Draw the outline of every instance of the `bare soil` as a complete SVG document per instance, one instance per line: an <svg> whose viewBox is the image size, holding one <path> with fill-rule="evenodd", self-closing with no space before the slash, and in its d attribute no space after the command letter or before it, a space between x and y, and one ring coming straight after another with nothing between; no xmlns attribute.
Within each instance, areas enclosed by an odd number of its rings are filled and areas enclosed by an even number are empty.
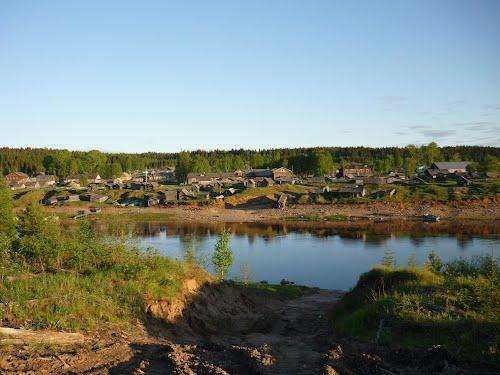
<svg viewBox="0 0 500 375"><path fill-rule="evenodd" d="M500 199L493 199L485 198L480 200L460 201L445 203L433 202L429 203L421 202L389 202L318 204L295 204L282 209L275 208L275 202L249 204L233 207L215 204L206 206L188 205L143 208L131 207L103 207L102 213L113 214L139 214L144 213L165 214L165 219L181 222L255 222L285 220L300 220L315 216L321 219L336 216L345 217L351 220L413 220L424 214L435 214L443 219L458 220L467 220L472 219L493 221L500 220ZM49 211L69 214L74 213L82 207L60 206L48 208Z"/></svg>
<svg viewBox="0 0 500 375"><path fill-rule="evenodd" d="M447 352L438 347L425 350L416 350L381 347L371 343L364 343L337 335L330 330L329 313L343 293L338 291L322 290L291 300L284 300L259 294L229 283L197 285L193 278L185 284L185 293L181 299L165 301L148 301L143 308L147 311L144 321L137 323L133 334L106 330L86 337L84 344L76 346L53 347L33 346L9 346L1 348L0 373L5 374L238 374L431 374L477 374L496 373L491 369L459 367Z"/></svg>

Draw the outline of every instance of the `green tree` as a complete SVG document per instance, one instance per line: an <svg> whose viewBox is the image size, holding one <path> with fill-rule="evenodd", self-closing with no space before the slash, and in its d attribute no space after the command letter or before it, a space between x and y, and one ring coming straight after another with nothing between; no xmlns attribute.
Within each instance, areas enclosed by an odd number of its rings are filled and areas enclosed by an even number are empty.
<svg viewBox="0 0 500 375"><path fill-rule="evenodd" d="M430 254L428 256L428 261L426 265L433 271L437 273L440 272L443 266L443 263L441 259L433 249Z"/></svg>
<svg viewBox="0 0 500 375"><path fill-rule="evenodd" d="M5 235L10 236L14 235L16 231L15 217L13 211L13 203L10 189L8 187L6 179L2 176L0 176L0 233L4 233Z"/></svg>
<svg viewBox="0 0 500 375"><path fill-rule="evenodd" d="M189 169L190 172L203 173L209 172L210 170L210 165L208 159L207 159L201 155L195 155L192 159L191 166Z"/></svg>
<svg viewBox="0 0 500 375"><path fill-rule="evenodd" d="M189 153L185 151L183 151L178 154L175 170L177 180L179 183L183 183L186 181L187 175L187 174L191 172L191 157Z"/></svg>
<svg viewBox="0 0 500 375"><path fill-rule="evenodd" d="M88 178L85 174L81 174L79 178L79 183L81 187L87 187L88 185Z"/></svg>
<svg viewBox="0 0 500 375"><path fill-rule="evenodd" d="M500 164L498 160L495 156L488 155L484 157L484 158L479 164L479 169L484 172L496 172L500 171Z"/></svg>
<svg viewBox="0 0 500 375"><path fill-rule="evenodd" d="M330 175L333 172L334 166L333 160L331 155L329 152L321 151L319 152L315 152L313 156L313 166L314 174L318 176Z"/></svg>
<svg viewBox="0 0 500 375"><path fill-rule="evenodd" d="M215 246L215 250L212 257L212 262L216 271L217 276L222 279L223 279L233 262L233 253L229 245L230 233L224 228L220 234L217 242Z"/></svg>

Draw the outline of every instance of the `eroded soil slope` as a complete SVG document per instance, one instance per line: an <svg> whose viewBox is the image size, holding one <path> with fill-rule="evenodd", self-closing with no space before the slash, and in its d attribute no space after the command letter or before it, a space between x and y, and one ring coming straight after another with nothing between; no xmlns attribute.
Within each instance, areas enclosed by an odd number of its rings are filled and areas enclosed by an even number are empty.
<svg viewBox="0 0 500 375"><path fill-rule="evenodd" d="M422 351L384 348L371 344L361 343L336 336L329 327L328 320L329 313L343 293L335 291L317 290L295 299L285 300L271 297L230 284L210 284L198 285L194 279L185 284L186 293L181 299L170 301L148 301L144 308L148 313L143 322L138 322L134 335L123 332L105 331L86 339L85 344L78 347L48 348L40 346L3 347L0 368L2 374L41 373L96 374L368 374L417 374L436 373L471 374L492 373L490 369L459 369L447 353L437 348Z"/></svg>

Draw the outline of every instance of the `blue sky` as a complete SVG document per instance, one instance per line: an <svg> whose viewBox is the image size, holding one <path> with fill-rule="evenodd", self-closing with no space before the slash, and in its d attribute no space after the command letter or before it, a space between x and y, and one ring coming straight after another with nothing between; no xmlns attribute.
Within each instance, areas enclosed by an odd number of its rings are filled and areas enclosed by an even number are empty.
<svg viewBox="0 0 500 375"><path fill-rule="evenodd" d="M133 152L148 151L315 146L399 146L437 141L439 145L472 144L500 146L500 1L445 0L393 1L268 1L32 1L2 0L0 4L0 146L24 146Z"/></svg>

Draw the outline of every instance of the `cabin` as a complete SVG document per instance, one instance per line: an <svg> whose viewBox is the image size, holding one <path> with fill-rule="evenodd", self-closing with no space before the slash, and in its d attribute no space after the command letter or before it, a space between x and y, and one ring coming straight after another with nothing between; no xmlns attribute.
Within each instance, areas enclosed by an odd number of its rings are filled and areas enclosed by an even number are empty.
<svg viewBox="0 0 500 375"><path fill-rule="evenodd" d="M364 184L377 185L382 185L387 183L387 179L385 177L379 176L371 176L363 179Z"/></svg>
<svg viewBox="0 0 500 375"><path fill-rule="evenodd" d="M371 167L365 164L357 163L350 163L352 164L347 164L341 167L339 171L339 176L341 177L348 178L365 177L372 176L373 172Z"/></svg>
<svg viewBox="0 0 500 375"><path fill-rule="evenodd" d="M458 162L437 162L433 163L430 169L439 170L446 170L450 173L455 173L460 172L465 173L467 170L467 165L468 167L471 163L472 162L464 161L460 161Z"/></svg>
<svg viewBox="0 0 500 375"><path fill-rule="evenodd" d="M303 178L302 182L306 184L321 184L325 183L326 180L324 176L308 176Z"/></svg>
<svg viewBox="0 0 500 375"><path fill-rule="evenodd" d="M232 172L214 173L188 173L186 180L186 184L194 184L209 185L217 182L222 184L227 183L243 182L243 172L240 170Z"/></svg>
<svg viewBox="0 0 500 375"><path fill-rule="evenodd" d="M426 176L432 179L443 179L448 177L451 173L449 170L445 169L436 169L430 168L425 170L425 176Z"/></svg>
<svg viewBox="0 0 500 375"><path fill-rule="evenodd" d="M288 197L287 194L281 194L277 202L277 207L281 209L282 209L286 207Z"/></svg>
<svg viewBox="0 0 500 375"><path fill-rule="evenodd" d="M279 168L254 169L248 170L244 172L245 179L265 178L269 178L274 180L295 178L294 172L285 167L277 167Z"/></svg>
<svg viewBox="0 0 500 375"><path fill-rule="evenodd" d="M351 198L360 197L364 197L366 193L365 187L362 185L345 185L340 188L336 193L341 196L344 197L353 197Z"/></svg>
<svg viewBox="0 0 500 375"><path fill-rule="evenodd" d="M29 181L29 176L26 174L22 172L11 172L5 176L5 180L6 179L8 184L11 185L19 185L24 184L24 183Z"/></svg>
<svg viewBox="0 0 500 375"><path fill-rule="evenodd" d="M266 187L274 185L274 183L275 183L273 179L265 177L266 178L262 178L256 179L257 181L257 186L262 187Z"/></svg>
<svg viewBox="0 0 500 375"><path fill-rule="evenodd" d="M49 206L57 203L58 201L58 200L56 196L51 196L53 197L48 197L43 199L42 202L45 205Z"/></svg>
<svg viewBox="0 0 500 375"><path fill-rule="evenodd" d="M289 169L284 167L278 167L280 168L276 168L272 169L272 178L277 181L278 180L284 180L291 179L295 178L294 172Z"/></svg>
<svg viewBox="0 0 500 375"><path fill-rule="evenodd" d="M178 194L178 199L181 200L193 199L197 197L196 193L192 191L185 188L183 188Z"/></svg>
<svg viewBox="0 0 500 375"><path fill-rule="evenodd" d="M88 183L100 183L102 179L101 180L101 176L97 173L91 173L93 174L88 174L87 177Z"/></svg>
<svg viewBox="0 0 500 375"><path fill-rule="evenodd" d="M53 186L56 184L57 178L55 175L50 175L40 174L35 177L35 178L38 183L39 183L40 187L44 187Z"/></svg>
<svg viewBox="0 0 500 375"><path fill-rule="evenodd" d="M86 194L84 194L80 196L80 200L85 201L93 202L97 202L101 203L106 201L109 198L105 195L101 195L90 193Z"/></svg>
<svg viewBox="0 0 500 375"><path fill-rule="evenodd" d="M255 188L256 186L256 181L253 179L249 179L244 181L244 186L247 188Z"/></svg>
<svg viewBox="0 0 500 375"><path fill-rule="evenodd" d="M26 189L36 189L40 188L40 184L36 181L31 181L31 180L24 183Z"/></svg>
<svg viewBox="0 0 500 375"><path fill-rule="evenodd" d="M265 178L273 178L273 170L268 168L266 169L253 169L246 171L244 176L246 179Z"/></svg>
<svg viewBox="0 0 500 375"><path fill-rule="evenodd" d="M9 183L9 188L14 191L17 190L22 190L26 188L25 184L23 183L11 183L10 185Z"/></svg>
<svg viewBox="0 0 500 375"><path fill-rule="evenodd" d="M73 182L78 183L80 182L81 175L79 174L74 174L69 176L63 181L68 184L69 183Z"/></svg>
<svg viewBox="0 0 500 375"><path fill-rule="evenodd" d="M159 205L160 201L160 200L157 196L150 194L145 194L144 197L144 205L147 207L151 207Z"/></svg>
<svg viewBox="0 0 500 375"><path fill-rule="evenodd" d="M169 202L173 202L177 201L178 197L178 194L176 190L169 190L167 191L160 191L158 194L160 200L161 201L159 202L164 204Z"/></svg>
<svg viewBox="0 0 500 375"><path fill-rule="evenodd" d="M234 195L236 193L236 189L235 189L231 187L232 188L227 189L224 193L225 197L226 196Z"/></svg>
<svg viewBox="0 0 500 375"><path fill-rule="evenodd" d="M275 181L276 183L281 185L282 184L295 184L296 182L297 181L295 177L279 177L275 179Z"/></svg>

